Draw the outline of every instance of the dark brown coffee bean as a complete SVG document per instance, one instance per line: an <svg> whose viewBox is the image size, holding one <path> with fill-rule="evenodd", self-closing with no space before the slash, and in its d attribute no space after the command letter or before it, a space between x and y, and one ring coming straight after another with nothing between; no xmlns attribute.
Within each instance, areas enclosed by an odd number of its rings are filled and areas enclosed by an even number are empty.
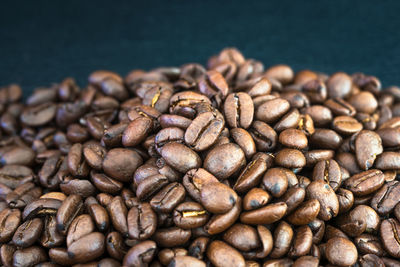
<svg viewBox="0 0 400 267"><path fill-rule="evenodd" d="M270 255L268 255L272 258L280 258L287 254L290 248L291 243L293 238L293 230L290 225L283 221L281 221L275 229L274 232L274 246L272 251Z"/></svg>
<svg viewBox="0 0 400 267"><path fill-rule="evenodd" d="M334 74L328 79L326 84L328 89L328 94L330 98L344 98L348 96L351 92L352 88L352 80L350 76L349 77L346 73L340 72L338 72Z"/></svg>
<svg viewBox="0 0 400 267"><path fill-rule="evenodd" d="M140 155L135 151L128 149L119 148L115 148L110 150L106 155L102 164L104 172L111 177L116 179L122 182L126 182L131 180L136 169L141 165L143 161Z"/></svg>
<svg viewBox="0 0 400 267"><path fill-rule="evenodd" d="M60 207L62 203L60 200L47 198L49 199L42 198L30 203L26 206L22 214L23 221L24 220L30 219L37 216L55 215Z"/></svg>
<svg viewBox="0 0 400 267"><path fill-rule="evenodd" d="M72 222L67 234L66 241L68 247L74 242L87 235L91 233L95 230L95 227L91 218L90 215L86 214L82 214L74 219Z"/></svg>
<svg viewBox="0 0 400 267"><path fill-rule="evenodd" d="M241 251L248 251L253 250L259 247L260 243L257 231L253 227L243 224L238 223L234 225L225 232L223 236L223 240L237 249Z"/></svg>
<svg viewBox="0 0 400 267"><path fill-rule="evenodd" d="M178 204L184 200L185 196L185 190L183 186L179 183L174 182L166 186L160 191L151 199L150 203L153 209L158 212L164 212L168 213L172 211Z"/></svg>
<svg viewBox="0 0 400 267"><path fill-rule="evenodd" d="M224 242L217 240L212 242L211 242L207 250L207 256L210 261L216 266L225 267L232 266L232 265L240 267L245 267L245 261L242 255L235 249Z"/></svg>
<svg viewBox="0 0 400 267"><path fill-rule="evenodd" d="M398 197L400 190L400 183L397 181L390 181L392 182L385 183L375 194L371 200L371 207L375 210L381 215L383 216L389 214L394 209L396 205L400 200Z"/></svg>
<svg viewBox="0 0 400 267"><path fill-rule="evenodd" d="M141 203L135 206L130 209L127 215L127 221L128 231L129 237L141 240L144 240L148 238L153 235L156 230L157 224L157 217L151 207L148 203Z"/></svg>
<svg viewBox="0 0 400 267"><path fill-rule="evenodd" d="M374 169L370 169L372 170L365 171L352 176L343 183L354 195L359 196L364 196L376 191L383 185L384 181L384 176L381 170Z"/></svg>
<svg viewBox="0 0 400 267"><path fill-rule="evenodd" d="M290 109L290 105L288 101L282 98L277 98L275 99L269 100L260 105L256 110L255 116L257 120L264 121L262 122L269 123L274 123L280 118Z"/></svg>
<svg viewBox="0 0 400 267"><path fill-rule="evenodd" d="M286 129L293 128L297 127L298 126L301 119L300 113L299 113L298 109L291 109L277 122L275 123L274 127L273 127L275 131L280 132Z"/></svg>
<svg viewBox="0 0 400 267"><path fill-rule="evenodd" d="M276 156L275 161L276 164L283 167L291 169L291 168L295 169L304 167L306 164L306 159L302 152L300 150L294 149L290 149L287 148L280 150Z"/></svg>
<svg viewBox="0 0 400 267"><path fill-rule="evenodd" d="M245 162L245 157L244 153L239 146L235 144L230 143L218 146L212 149L207 155L204 161L204 168L214 175L220 179L225 179L229 177L239 170L244 166Z"/></svg>
<svg viewBox="0 0 400 267"><path fill-rule="evenodd" d="M273 150L276 146L278 141L278 137L276 133L273 128L271 128L268 124L261 121L254 121L251 126L249 130L249 132L253 138L254 141L258 150L261 151L269 151Z"/></svg>
<svg viewBox="0 0 400 267"><path fill-rule="evenodd" d="M378 107L378 103L374 96L371 92L365 91L364 91L357 94L353 94L349 99L349 103L357 110L357 112L370 114L374 112L377 108Z"/></svg>
<svg viewBox="0 0 400 267"><path fill-rule="evenodd" d="M55 215L49 215L51 216L46 216L44 219L44 224L42 234L39 241L42 246L47 248L51 248L55 247L60 246L64 243L65 239L65 236L60 233L57 229L57 224L56 220Z"/></svg>
<svg viewBox="0 0 400 267"><path fill-rule="evenodd" d="M312 182L306 189L307 197L311 199L317 199L320 204L320 211L317 217L325 221L329 220L337 215L339 211L339 204L338 199L333 190L328 184L321 180L317 180Z"/></svg>
<svg viewBox="0 0 400 267"><path fill-rule="evenodd" d="M334 130L343 135L350 135L358 132L362 130L363 126L363 125L353 118L348 116L337 116L339 117L335 117L332 123L332 126Z"/></svg>
<svg viewBox="0 0 400 267"><path fill-rule="evenodd" d="M104 235L98 232L95 232L88 234L75 241L68 246L68 256L74 260L78 262L84 262L82 263L88 262L97 258L103 254L105 249L105 239Z"/></svg>
<svg viewBox="0 0 400 267"><path fill-rule="evenodd" d="M107 210L109 214L112 224L117 231L126 236L128 234L128 230L127 217L128 211L124 203L124 202L120 196L118 196L113 198L111 202L107 205Z"/></svg>
<svg viewBox="0 0 400 267"><path fill-rule="evenodd" d="M206 184L212 182L219 182L216 177L204 169L200 168L198 169L193 169L187 172L183 179L183 184L189 195L194 199L199 202L200 202L201 194L201 188Z"/></svg>
<svg viewBox="0 0 400 267"><path fill-rule="evenodd" d="M308 145L308 141L306 136L301 130L295 129L287 129L283 131L282 131L279 136L279 142L283 145L290 148L303 149L305 149Z"/></svg>
<svg viewBox="0 0 400 267"><path fill-rule="evenodd" d="M311 145L318 148L327 149L334 149L332 150L338 149L342 142L342 137L334 131L330 129L316 129L314 133L311 135L310 140L310 145Z"/></svg>
<svg viewBox="0 0 400 267"><path fill-rule="evenodd" d="M200 197L201 203L209 212L217 214L225 213L232 209L236 203L237 199L237 194L228 186L222 183L208 183L204 185L201 189L201 195Z"/></svg>
<svg viewBox="0 0 400 267"><path fill-rule="evenodd" d="M136 193L137 197L141 200L145 200L150 198L156 194L161 189L168 184L168 180L165 176L160 174L156 174L149 177L148 177L139 184L137 188Z"/></svg>
<svg viewBox="0 0 400 267"><path fill-rule="evenodd" d="M63 201L57 212L56 218L57 222L57 228L60 232L61 233L65 235L66 234L68 230L70 225L75 218L77 216L82 212L83 208L83 202L81 196L77 195L70 195Z"/></svg>
<svg viewBox="0 0 400 267"><path fill-rule="evenodd" d="M382 154L378 155L375 161L375 164L376 168L383 170L396 170L400 169L400 153L396 152L383 152Z"/></svg>
<svg viewBox="0 0 400 267"><path fill-rule="evenodd" d="M319 260L317 257L311 256L303 256L299 258L293 263L293 267L315 267L319 266Z"/></svg>
<svg viewBox="0 0 400 267"><path fill-rule="evenodd" d="M53 103L45 103L40 105L28 108L21 114L21 121L28 126L36 127L41 126L48 123L54 118L56 114L57 108Z"/></svg>
<svg viewBox="0 0 400 267"><path fill-rule="evenodd" d="M5 267L9 267L13 266L13 255L15 252L17 248L13 245L9 244L3 244L0 248L0 261Z"/></svg>
<svg viewBox="0 0 400 267"><path fill-rule="evenodd" d="M27 182L31 182L34 178L34 174L31 168L21 165L6 165L0 169L0 183L12 189L14 189L19 185Z"/></svg>
<svg viewBox="0 0 400 267"><path fill-rule="evenodd" d="M266 154L259 154L259 156L256 155L254 159L250 162L247 165L239 176L234 185L233 189L239 193L243 193L247 191L251 188L257 185L260 181L264 173L267 169L267 158L270 157Z"/></svg>
<svg viewBox="0 0 400 267"><path fill-rule="evenodd" d="M312 199L303 203L291 214L287 217L288 222L295 225L303 225L308 224L314 220L315 220L320 210L320 204L318 200L316 199Z"/></svg>
<svg viewBox="0 0 400 267"><path fill-rule="evenodd" d="M286 203L287 207L286 215L290 213L294 210L304 201L306 194L305 189L301 187L290 187L282 197L280 200Z"/></svg>
<svg viewBox="0 0 400 267"><path fill-rule="evenodd" d="M400 262L391 258L385 257L383 257L381 258L384 263L386 267L395 267L400 266Z"/></svg>
<svg viewBox="0 0 400 267"><path fill-rule="evenodd" d="M40 236L42 231L43 225L42 219L36 218L35 219L29 220L20 225L14 234L13 238L12 239L13 243L19 247L28 247L32 245Z"/></svg>
<svg viewBox="0 0 400 267"><path fill-rule="evenodd" d="M386 253L384 249L378 236L373 235L369 234L362 234L354 239L356 245L358 250L359 250L360 254L367 254L371 253L376 255L381 256L385 255Z"/></svg>
<svg viewBox="0 0 400 267"><path fill-rule="evenodd" d="M246 129L250 126L253 120L254 112L254 107L253 102L249 94L242 92L238 92L240 93L229 94L226 99L224 105L224 112L226 117L227 123L230 127L234 128L238 127Z"/></svg>
<svg viewBox="0 0 400 267"><path fill-rule="evenodd" d="M194 119L186 130L184 139L186 144L194 150L197 151L201 151L205 150L214 144L219 136L224 127L224 122L223 117L219 115L212 112L206 112L199 115Z"/></svg>
<svg viewBox="0 0 400 267"><path fill-rule="evenodd" d="M238 200L236 201L236 205L228 212L224 214L219 214L213 215L204 227L204 229L208 234L212 235L220 233L224 231L234 224L235 221L239 218L241 210L242 202L240 198L238 196Z"/></svg>
<svg viewBox="0 0 400 267"><path fill-rule="evenodd" d="M400 224L396 219L390 218L389 219L383 220L380 226L380 237L383 245L388 253L392 256L396 258L400 257L400 245L399 238Z"/></svg>
<svg viewBox="0 0 400 267"><path fill-rule="evenodd" d="M340 186L342 182L342 174L340 168L338 164L335 160L331 159L331 160L320 161L314 166L312 179L315 180L322 180L329 184L334 191L336 191Z"/></svg>
<svg viewBox="0 0 400 267"><path fill-rule="evenodd" d="M31 149L27 147L19 147L16 146L11 148L7 151L6 152L1 154L0 161L1 165L12 165L10 164L19 165L29 166L33 163L35 156L35 152Z"/></svg>
<svg viewBox="0 0 400 267"><path fill-rule="evenodd" d="M32 246L30 247L18 250L14 253L13 258L13 266L19 267L28 266L36 266L36 264L38 264L47 260L47 256L45 251L41 248L37 246Z"/></svg>
<svg viewBox="0 0 400 267"><path fill-rule="evenodd" d="M147 117L138 117L129 124L125 129L122 135L122 144L126 147L132 147L137 145L141 142L148 136L152 129L153 125L153 121L151 118Z"/></svg>
<svg viewBox="0 0 400 267"><path fill-rule="evenodd" d="M186 230L176 227L173 227L169 228L165 228L159 229L155 232L153 236L153 240L161 247L173 247L180 246L184 244L189 240L191 236L191 232L190 230Z"/></svg>
<svg viewBox="0 0 400 267"><path fill-rule="evenodd" d="M288 175L290 175L290 173L287 169L281 168L272 168L268 170L267 171L263 177L262 184L265 189L275 197L279 197L283 195L286 191L288 187Z"/></svg>
<svg viewBox="0 0 400 267"><path fill-rule="evenodd" d="M236 144L238 144L245 154L246 158L246 159L250 159L255 153L256 155L256 145L250 133L245 130L241 128L233 128L235 129L231 129L230 134Z"/></svg>
<svg viewBox="0 0 400 267"><path fill-rule="evenodd" d="M330 109L334 115L339 116L343 116L341 115L348 116L353 116L356 114L356 110L351 104L340 98L332 98L325 101L324 105Z"/></svg>
<svg viewBox="0 0 400 267"><path fill-rule="evenodd" d="M157 246L155 242L153 241L148 240L140 243L136 245L129 249L129 250L126 254L123 261L123 266L135 267L136 266L145 266L152 261L153 258L155 254Z"/></svg>
<svg viewBox="0 0 400 267"><path fill-rule="evenodd" d="M349 190L343 188L339 188L336 192L337 197L339 202L339 214L346 212L353 206L354 202L354 197L353 193Z"/></svg>
<svg viewBox="0 0 400 267"><path fill-rule="evenodd" d="M304 225L296 229L296 233L294 239L293 237L293 242L288 254L289 257L295 257L304 256L308 254L311 248L312 242L312 232L310 228L308 226Z"/></svg>
<svg viewBox="0 0 400 267"><path fill-rule="evenodd" d="M344 266L352 265L356 262L358 255L357 250L354 244L350 241L344 238L336 237L329 239L327 243L325 254L330 263L335 265Z"/></svg>
<svg viewBox="0 0 400 267"><path fill-rule="evenodd" d="M372 131L364 130L357 135L355 143L355 150L357 161L361 169L366 170L372 167L377 156L383 152L382 142L380 136L376 133Z"/></svg>
<svg viewBox="0 0 400 267"><path fill-rule="evenodd" d="M302 113L306 115L310 116L313 122L316 127L324 127L330 124L332 120L333 116L331 110L328 108L324 106L320 105L312 105L314 106L307 107L302 110Z"/></svg>
<svg viewBox="0 0 400 267"><path fill-rule="evenodd" d="M201 165L201 160L197 153L192 150L186 146L182 144L173 142L174 143L169 143L163 146L161 153L162 156L168 164L180 172L185 173L189 170L195 168L199 168Z"/></svg>
<svg viewBox="0 0 400 267"><path fill-rule="evenodd" d="M241 223L257 225L258 224L270 224L275 222L279 220L284 216L286 212L287 206L284 202L280 202L276 203L270 204L269 205L250 211L243 212L240 216Z"/></svg>
<svg viewBox="0 0 400 267"><path fill-rule="evenodd" d="M109 217L107 212L105 208L98 204L92 204L87 208L92 218L92 219L96 225L98 230L102 232L106 231L108 228L110 224L109 221Z"/></svg>

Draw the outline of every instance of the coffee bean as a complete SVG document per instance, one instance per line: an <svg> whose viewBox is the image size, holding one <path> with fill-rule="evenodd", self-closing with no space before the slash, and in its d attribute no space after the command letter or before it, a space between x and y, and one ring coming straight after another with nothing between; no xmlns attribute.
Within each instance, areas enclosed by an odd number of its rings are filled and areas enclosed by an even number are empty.
<svg viewBox="0 0 400 267"><path fill-rule="evenodd" d="M380 226L380 235L383 245L388 253L392 256L397 258L400 254L400 247L399 238L398 234L400 229L400 224L396 219L388 218L390 219L383 220Z"/></svg>
<svg viewBox="0 0 400 267"><path fill-rule="evenodd" d="M339 204L338 199L333 190L328 184L321 180L316 180L318 181L313 181L306 189L308 199L309 198L318 200L320 204L320 210L318 216L321 219L325 221L329 220L337 215L339 210Z"/></svg>
<svg viewBox="0 0 400 267"><path fill-rule="evenodd" d="M357 161L361 169L366 170L372 167L377 156L383 152L382 141L378 134L372 131L364 130L357 135L355 143L355 150Z"/></svg>
<svg viewBox="0 0 400 267"><path fill-rule="evenodd" d="M382 171L376 169L372 169L352 176L344 182L345 186L357 196L364 196L376 191L383 185L384 181L384 176Z"/></svg>
<svg viewBox="0 0 400 267"><path fill-rule="evenodd" d="M344 238L339 237L335 237L328 240L325 253L327 258L331 264L334 264L342 266L347 265L351 265L355 263L357 259L358 254L355 245L350 241Z"/></svg>
<svg viewBox="0 0 400 267"><path fill-rule="evenodd" d="M239 170L244 166L245 162L245 155L242 149L236 144L228 143L216 147L211 150L207 155L204 161L204 165L205 169L220 179L225 179L229 177Z"/></svg>
<svg viewBox="0 0 400 267"><path fill-rule="evenodd" d="M216 266L230 266L233 264L234 266L243 267L245 266L245 261L242 255L235 249L224 242L216 240L216 241L211 242L207 250L207 256L212 263Z"/></svg>

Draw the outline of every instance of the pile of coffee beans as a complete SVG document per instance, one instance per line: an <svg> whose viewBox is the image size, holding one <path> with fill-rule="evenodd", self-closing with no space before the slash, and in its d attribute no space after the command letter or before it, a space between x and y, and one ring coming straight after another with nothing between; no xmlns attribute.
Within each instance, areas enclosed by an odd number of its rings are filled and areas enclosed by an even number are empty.
<svg viewBox="0 0 400 267"><path fill-rule="evenodd" d="M245 58L237 49L227 48L209 59L207 67L197 64L159 68L149 71L133 70L125 78L113 72L101 70L90 74L87 85L81 89L71 77L48 87L38 88L22 102L22 89L15 84L0 88L0 258L2 266L172 266L215 267L300 266L400 266L400 184L397 174L400 169L400 87L383 88L378 78L361 73L349 74L338 72L331 75L308 70L295 71L286 65L277 65L267 68L259 61Z"/></svg>

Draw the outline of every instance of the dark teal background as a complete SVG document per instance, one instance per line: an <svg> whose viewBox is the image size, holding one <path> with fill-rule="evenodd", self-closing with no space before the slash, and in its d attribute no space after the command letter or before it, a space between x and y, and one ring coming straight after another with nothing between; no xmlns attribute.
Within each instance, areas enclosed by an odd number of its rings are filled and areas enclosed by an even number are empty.
<svg viewBox="0 0 400 267"><path fill-rule="evenodd" d="M279 63L289 64L296 70L307 68L329 73L339 70L350 72L360 71L378 76L385 86L400 83L400 1L246 1L200 1L178 0L116 1L36 1L1 1L0 6L0 85L16 82L22 85L26 93L36 87L57 82L68 76L75 77L83 87L89 72L98 69L109 69L124 75L133 68L149 69L163 65L179 65L189 62L206 63L207 58L227 46L236 46L248 57L259 59L267 66Z"/></svg>

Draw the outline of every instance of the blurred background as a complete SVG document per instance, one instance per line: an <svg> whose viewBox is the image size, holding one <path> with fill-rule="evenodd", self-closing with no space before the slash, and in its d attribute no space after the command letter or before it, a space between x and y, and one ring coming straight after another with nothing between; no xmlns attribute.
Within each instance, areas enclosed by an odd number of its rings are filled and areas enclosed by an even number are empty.
<svg viewBox="0 0 400 267"><path fill-rule="evenodd" d="M239 48L246 57L262 61L266 67L280 63L290 64L295 70L308 69L330 73L341 70L351 73L359 71L379 77L384 86L400 84L400 1L291 1L287 0L273 1L213 1L209 0L195 1L172 0L120 1L34 1L9 1L0 3L0 86L17 82L23 87L25 95L38 86L47 86L54 82L59 82L65 77L74 77L81 86L85 85L90 72L97 69L112 70L124 75L133 69L150 69L160 66L177 66L191 62L206 64L208 58L226 46Z"/></svg>

